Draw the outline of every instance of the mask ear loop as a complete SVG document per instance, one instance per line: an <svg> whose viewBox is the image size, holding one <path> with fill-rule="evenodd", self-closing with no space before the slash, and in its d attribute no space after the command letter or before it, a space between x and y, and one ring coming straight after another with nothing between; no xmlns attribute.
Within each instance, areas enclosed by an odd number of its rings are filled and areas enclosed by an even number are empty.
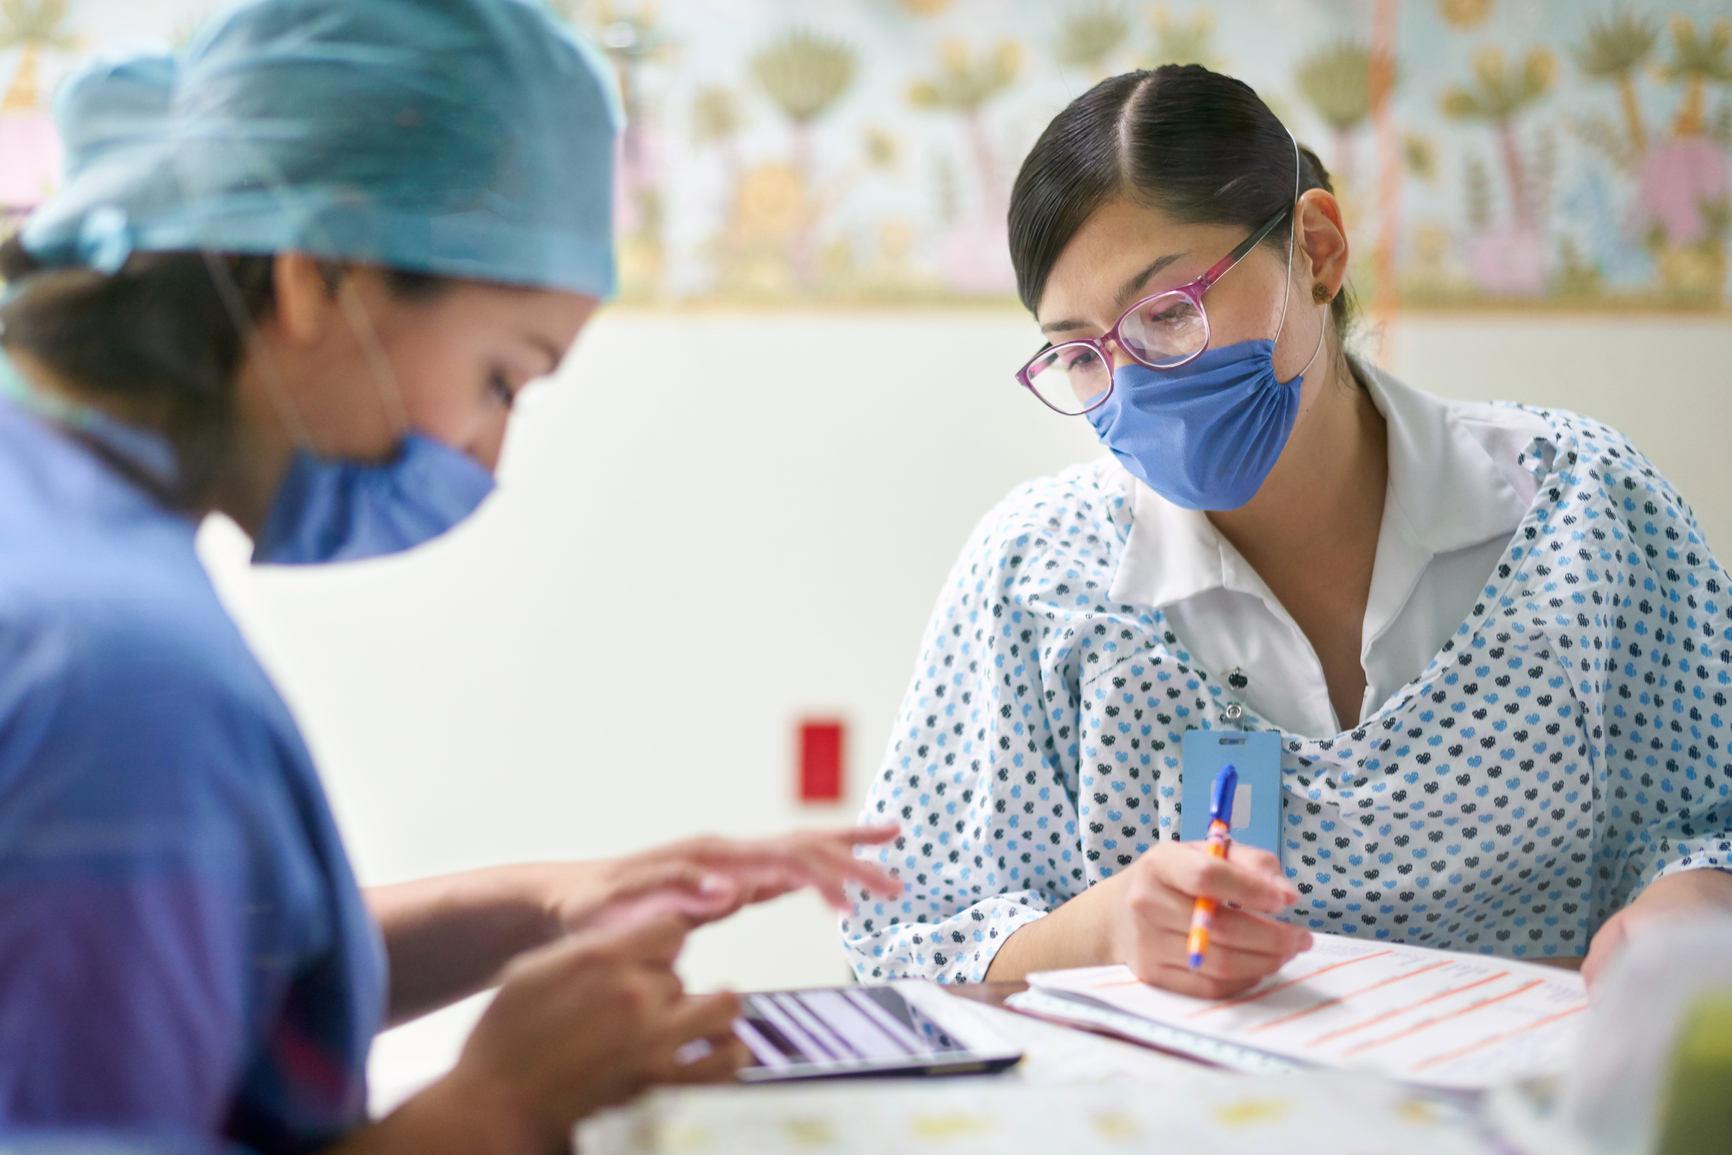
<svg viewBox="0 0 1732 1155"><path fill-rule="evenodd" d="M209 274L225 309L249 353L256 356L259 373L272 403L296 448L317 453L311 434L290 397L273 359L256 339L257 327L229 270L219 255L205 247L201 252Z"/></svg>
<svg viewBox="0 0 1732 1155"><path fill-rule="evenodd" d="M400 388L372 321L350 279L346 276L337 287L337 301L361 348L396 436L400 439L409 433L409 423Z"/></svg>
<svg viewBox="0 0 1732 1155"><path fill-rule="evenodd" d="M1277 341L1283 329L1291 293L1291 271L1296 242L1296 235L1299 222L1299 209L1301 162L1299 150L1296 139L1289 129L1290 140L1293 146L1295 170L1293 205L1289 227L1289 249L1287 263L1286 286L1284 291L1282 312L1277 328ZM1290 385L1301 378L1315 362L1321 351L1327 329L1326 325L1320 324L1318 342L1310 358L1300 372L1282 385Z"/></svg>

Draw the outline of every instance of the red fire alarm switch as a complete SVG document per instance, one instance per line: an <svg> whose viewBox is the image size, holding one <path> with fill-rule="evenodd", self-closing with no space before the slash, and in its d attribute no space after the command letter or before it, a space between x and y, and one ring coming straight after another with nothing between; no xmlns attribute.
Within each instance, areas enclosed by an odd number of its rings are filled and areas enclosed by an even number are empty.
<svg viewBox="0 0 1732 1155"><path fill-rule="evenodd" d="M841 801L845 726L839 720L804 720L799 725L799 800L806 803L833 803Z"/></svg>

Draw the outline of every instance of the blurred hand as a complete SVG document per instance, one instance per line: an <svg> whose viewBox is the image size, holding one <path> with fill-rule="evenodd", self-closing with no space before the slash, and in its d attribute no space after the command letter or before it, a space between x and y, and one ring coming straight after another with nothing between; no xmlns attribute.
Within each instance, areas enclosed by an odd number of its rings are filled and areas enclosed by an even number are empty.
<svg viewBox="0 0 1732 1155"><path fill-rule="evenodd" d="M1717 910L1732 914L1732 872L1710 868L1684 871L1659 878L1648 886L1630 903L1607 920L1594 935L1587 955L1581 966L1581 974L1590 989L1603 976L1613 958L1627 941L1641 933L1654 922Z"/></svg>
<svg viewBox="0 0 1732 1155"><path fill-rule="evenodd" d="M1104 910L1112 920L1110 940L1113 957L1125 963L1141 980L1183 994L1209 998L1225 998L1254 984L1312 945L1310 931L1258 914L1277 912L1297 902L1298 893L1284 876L1277 857L1264 851L1235 843L1224 860L1208 855L1205 842L1159 842L1119 875L1099 885L1117 887L1118 894ZM1196 897L1207 896L1217 900L1207 953L1200 969L1193 973L1188 967L1188 935Z"/></svg>
<svg viewBox="0 0 1732 1155"><path fill-rule="evenodd" d="M535 1150L562 1150L575 1121L603 1107L622 1102L654 1084L725 1081L750 1059L729 1026L738 1013L738 1000L730 993L688 998L672 968L687 931L679 919L661 916L625 930L590 931L525 954L507 968L501 988L470 1037L453 1072L437 1086L437 1095L498 1119L499 1126ZM697 1040L707 1041L707 1055L684 1064L675 1053Z"/></svg>
<svg viewBox="0 0 1732 1155"><path fill-rule="evenodd" d="M882 825L826 831L806 831L760 840L733 840L716 837L699 837L615 860L548 867L550 874L543 884L552 917L562 932L631 925L659 915L675 914L696 925L725 917L750 904L762 902L811 886L836 910L848 910L847 885L851 882L892 898L902 893L903 885L879 865L855 857L854 848L888 842L899 836L897 825Z"/></svg>

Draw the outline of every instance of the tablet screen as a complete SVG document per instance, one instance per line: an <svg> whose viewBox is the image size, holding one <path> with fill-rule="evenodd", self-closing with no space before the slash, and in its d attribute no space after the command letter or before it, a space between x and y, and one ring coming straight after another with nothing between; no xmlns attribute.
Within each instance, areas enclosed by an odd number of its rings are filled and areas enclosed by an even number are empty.
<svg viewBox="0 0 1732 1155"><path fill-rule="evenodd" d="M872 986L747 994L741 998L743 1014L734 1024L735 1032L763 1067L820 1066L892 1063L967 1053L968 1048L956 1040L891 986Z"/></svg>

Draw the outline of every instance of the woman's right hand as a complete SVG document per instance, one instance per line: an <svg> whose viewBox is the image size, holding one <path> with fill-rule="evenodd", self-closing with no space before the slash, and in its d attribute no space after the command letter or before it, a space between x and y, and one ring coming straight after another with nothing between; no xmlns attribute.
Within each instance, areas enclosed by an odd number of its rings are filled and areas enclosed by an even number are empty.
<svg viewBox="0 0 1732 1155"><path fill-rule="evenodd" d="M521 1136L523 1143L505 1144L506 1149L563 1150L573 1124L597 1109L624 1101L654 1084L708 1082L729 1079L750 1057L730 1031L739 1006L734 994L687 996L672 968L688 926L676 917L660 917L626 929L584 932L523 955L507 968L501 988L467 1042L458 1063L438 1091L454 1105L461 1102L494 1119L497 1131ZM708 1043L707 1055L682 1063L679 1049L700 1039Z"/></svg>
<svg viewBox="0 0 1732 1155"><path fill-rule="evenodd" d="M1312 945L1310 931L1264 916L1285 909L1298 901L1298 893L1284 875L1277 857L1265 851L1235 843L1225 859L1210 856L1205 842L1159 842L1121 874L1101 886L1115 886L1117 893L1104 912L1112 921L1107 935L1114 958L1125 963L1141 980L1182 994L1221 999L1251 986ZM1205 961L1195 973L1188 966L1188 935L1196 897L1206 896L1217 900Z"/></svg>

